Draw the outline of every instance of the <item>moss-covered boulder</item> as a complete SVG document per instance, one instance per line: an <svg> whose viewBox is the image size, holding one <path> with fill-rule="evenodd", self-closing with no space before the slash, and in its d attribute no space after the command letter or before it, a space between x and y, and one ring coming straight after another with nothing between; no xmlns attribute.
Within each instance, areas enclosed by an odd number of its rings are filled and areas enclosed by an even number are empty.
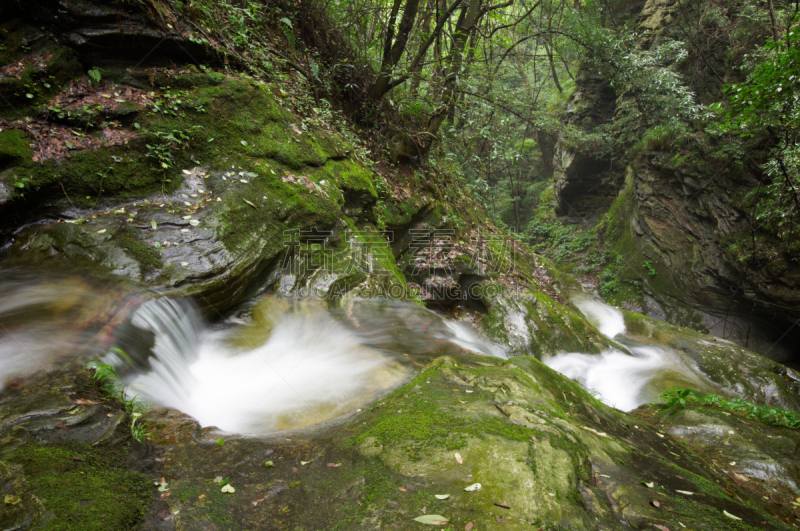
<svg viewBox="0 0 800 531"><path fill-rule="evenodd" d="M10 204L45 200L61 190L60 206L70 213L78 204L90 210L82 218L36 226L20 232L8 253L7 263L82 264L129 277L180 295L195 295L203 307L224 311L257 291L275 284L291 291L310 290L319 296L341 296L365 282L385 295L389 284L398 284L406 295L405 279L395 264L389 242L374 230L372 207L376 202L375 173L347 157L351 150L338 136L313 127L305 129L268 87L218 74L183 75L181 114L141 112L138 119L147 140L111 150L75 152L68 160L18 164L5 175L5 183L25 183L9 200ZM107 157L110 168L98 173L88 169ZM103 188L88 196L94 185ZM170 167L161 169L159 160Z"/></svg>
<svg viewBox="0 0 800 531"><path fill-rule="evenodd" d="M302 431L258 438L219 433L212 428L201 429L190 419L173 411L155 412L149 417L159 443L172 449L162 471L172 494L167 498L177 529L290 526L298 528L334 529L421 528L413 519L427 514L443 516L445 529L463 529L469 522L481 529L606 529L670 527L679 521L689 529L784 529L788 510L770 504L671 436L666 429L602 405L575 384L528 356L507 361L486 357L442 358L426 365L415 379L368 408L340 422Z"/></svg>
<svg viewBox="0 0 800 531"><path fill-rule="evenodd" d="M130 438L130 417L120 402L105 397L83 369L74 365L69 372L62 371L34 379L27 379L0 395L0 523L5 529L36 530L40 529L57 530L83 529L88 530L131 529L144 523L149 508L155 509L157 492L149 476L155 467L152 457L143 462L144 448ZM132 441L141 454L130 450Z"/></svg>
<svg viewBox="0 0 800 531"><path fill-rule="evenodd" d="M733 479L741 486L775 505L794 508L800 491L800 470L796 457L796 449L800 441L800 431L782 426L769 425L748 417L741 413L716 406L689 402L686 408L663 410L656 407L648 407L636 412L638 416L656 424Z"/></svg>
<svg viewBox="0 0 800 531"><path fill-rule="evenodd" d="M594 328L578 310L565 301L557 302L547 293L522 289L510 292L501 286L491 289L487 286L482 300L489 309L484 321L484 329L489 336L499 343L510 347L510 353L514 355L533 356L540 358L554 355L563 352L575 352L598 353L614 345Z"/></svg>

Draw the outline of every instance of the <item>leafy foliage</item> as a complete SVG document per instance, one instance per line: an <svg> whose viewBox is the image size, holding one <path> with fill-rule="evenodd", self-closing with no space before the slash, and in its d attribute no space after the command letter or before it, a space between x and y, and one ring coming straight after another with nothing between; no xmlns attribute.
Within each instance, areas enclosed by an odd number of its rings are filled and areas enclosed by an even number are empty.
<svg viewBox="0 0 800 531"><path fill-rule="evenodd" d="M757 405L741 398L728 399L714 394L702 395L694 391L674 387L668 391L662 394L660 398L665 401L662 407L666 409L685 408L692 402L700 404L709 405L746 414L748 417L764 423L796 429L800 429L800 414L774 406Z"/></svg>
<svg viewBox="0 0 800 531"><path fill-rule="evenodd" d="M135 396L129 397L118 373L112 365L100 362L90 362L87 367L93 371L93 378L99 382L108 395L124 404L126 409L131 415L132 420L130 425L131 435L138 441L148 439L151 435L140 420L143 414L149 410L149 406L140 400ZM116 353L124 357L128 357L125 353L118 349L114 349Z"/></svg>
<svg viewBox="0 0 800 531"><path fill-rule="evenodd" d="M800 93L800 37L797 25L799 19L795 17L786 33L784 42L768 41L760 51L763 58L743 83L728 85L725 90L729 97L729 105L725 107L719 103L712 105L711 109L719 113L721 121L713 128L723 133L734 133L743 137L765 137L769 148L769 157L761 166L767 181L748 194L747 199L754 216L753 222L755 229L774 235L784 243L786 252L796 260L800 252L800 242L794 233L800 221L800 103L797 98ZM756 258L753 250L751 260Z"/></svg>

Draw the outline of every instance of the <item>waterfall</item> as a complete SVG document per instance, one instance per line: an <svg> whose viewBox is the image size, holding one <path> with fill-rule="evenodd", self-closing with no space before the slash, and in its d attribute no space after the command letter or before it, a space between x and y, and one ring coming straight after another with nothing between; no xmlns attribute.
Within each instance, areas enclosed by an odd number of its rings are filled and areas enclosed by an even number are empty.
<svg viewBox="0 0 800 531"><path fill-rule="evenodd" d="M630 353L613 348L599 354L565 353L542 360L551 368L578 382L603 402L624 411L630 411L643 404L655 401L662 392L673 386L700 389L707 387L707 383L701 374L669 348L637 343L624 336L626 329L622 312L617 308L610 306L595 298L581 294L572 298L573 303L602 334L624 345Z"/></svg>
<svg viewBox="0 0 800 531"><path fill-rule="evenodd" d="M346 309L331 311L319 304L309 303L292 304L280 299L264 297L243 315L234 316L217 328L200 327L196 312L189 303L162 298L145 303L135 313L132 324L155 335L155 342L146 369L127 378L128 392L158 405L176 409L195 417L203 426L216 426L225 431L244 433L261 433L304 427L341 416L367 404L408 380L419 366L442 354L460 354L464 351L505 356L504 350L482 338L465 324L447 322L440 316L416 305L384 301L351 301ZM111 354L106 360L117 365L122 362L120 355Z"/></svg>
<svg viewBox="0 0 800 531"><path fill-rule="evenodd" d="M599 330L604 335L611 339L618 335L626 333L626 328L623 314L619 309L606 304L595 298L582 295L577 295L571 298L571 302L582 312L589 322Z"/></svg>

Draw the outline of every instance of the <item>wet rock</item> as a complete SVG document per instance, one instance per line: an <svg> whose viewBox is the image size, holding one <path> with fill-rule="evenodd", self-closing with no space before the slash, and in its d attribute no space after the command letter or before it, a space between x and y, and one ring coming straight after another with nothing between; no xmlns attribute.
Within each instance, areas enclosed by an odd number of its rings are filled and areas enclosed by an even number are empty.
<svg viewBox="0 0 800 531"><path fill-rule="evenodd" d="M672 348L691 366L696 366L721 394L731 397L743 398L755 403L775 406L800 412L800 395L794 382L787 374L785 367L777 363L745 349L733 342L709 335L699 333L691 329L681 328L630 312L624 312L629 337L647 342L652 342Z"/></svg>
<svg viewBox="0 0 800 531"><path fill-rule="evenodd" d="M794 429L765 425L737 414L711 407L682 410L669 417L664 416L670 434L686 443L694 450L704 455L723 471L745 487L755 489L769 496L784 498L783 502L788 504L794 497L800 496L800 469L796 457L797 448L800 443L800 434Z"/></svg>
<svg viewBox="0 0 800 531"><path fill-rule="evenodd" d="M613 344L588 323L579 311L573 307L559 303L543 292L532 292L528 290L510 291L501 286L484 286L482 302L489 308L484 323L484 328L490 337L501 344L508 345L512 355L534 356L538 358L546 357L561 352L577 352L598 353L608 348Z"/></svg>
<svg viewBox="0 0 800 531"><path fill-rule="evenodd" d="M364 411L336 423L297 432L285 432L258 438L219 433L212 428L202 429L183 416L168 412L155 412L148 418L159 434L159 442L170 447L164 470L172 494L167 498L177 529L220 529L233 524L249 527L284 525L322 528L336 523L344 529L409 527L411 520L424 512L442 515L458 528L471 521L477 526L492 528L500 517L512 528L568 525L573 529L614 529L626 526L643 529L680 522L688 527L731 528L724 510L755 526L765 520L769 529L786 528L774 515L784 519L789 510L771 505L716 467L701 459L664 431L599 403L576 385L528 356L506 361L484 357L439 358L425 367L415 379ZM223 493L217 477L233 486L235 493ZM464 488L479 482L482 488L468 493ZM444 502L433 494L451 494ZM314 511L307 510L309 500L314 500ZM696 493L693 498L677 491Z"/></svg>

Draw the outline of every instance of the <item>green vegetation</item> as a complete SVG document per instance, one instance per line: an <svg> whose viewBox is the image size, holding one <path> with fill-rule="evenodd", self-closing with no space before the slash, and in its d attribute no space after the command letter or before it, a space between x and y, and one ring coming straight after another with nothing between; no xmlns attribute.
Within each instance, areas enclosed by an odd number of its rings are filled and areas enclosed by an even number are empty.
<svg viewBox="0 0 800 531"><path fill-rule="evenodd" d="M106 393L112 398L119 401L124 405L126 410L131 416L130 432L133 438L140 442L151 437L146 427L140 419L145 412L146 414L150 407L135 396L129 397L116 369L111 365L99 362L91 362L87 367L93 371L93 378L98 381ZM114 351L124 358L127 358L127 354L115 347Z"/></svg>
<svg viewBox="0 0 800 531"><path fill-rule="evenodd" d="M662 407L666 409L685 408L691 403L714 406L723 409L743 413L750 418L768 424L796 429L800 429L800 414L774 406L758 405L740 398L729 399L713 394L702 395L690 390L673 388L662 394L660 398L665 401Z"/></svg>
<svg viewBox="0 0 800 531"><path fill-rule="evenodd" d="M79 529L87 531L104 531L112 529L130 529L139 524L148 506L153 488L151 480L145 475L127 468L127 457L121 448L95 447L88 444L72 443L55 446L43 446L36 444L29 444L16 450L9 461L23 466L29 486L52 516L41 528L48 531L66 531Z"/></svg>

